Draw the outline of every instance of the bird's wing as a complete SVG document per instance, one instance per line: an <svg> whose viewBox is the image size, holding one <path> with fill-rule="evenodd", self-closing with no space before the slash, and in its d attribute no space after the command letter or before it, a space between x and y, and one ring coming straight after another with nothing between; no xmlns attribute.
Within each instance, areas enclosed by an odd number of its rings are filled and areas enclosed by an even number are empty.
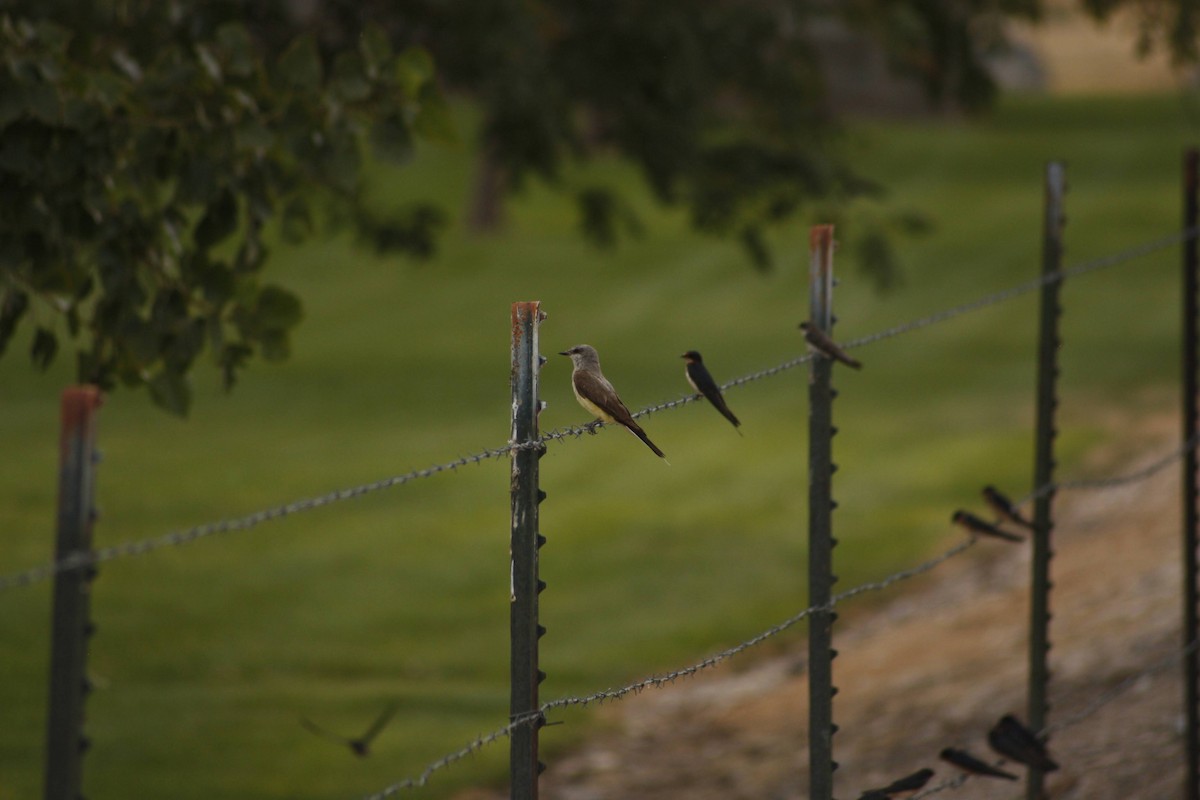
<svg viewBox="0 0 1200 800"><path fill-rule="evenodd" d="M576 369L572 377L574 387L578 393L620 423L627 426L636 425L629 410L620 399L612 385L606 379L591 372Z"/></svg>
<svg viewBox="0 0 1200 800"><path fill-rule="evenodd" d="M350 740L346 737L336 734L314 723L305 717L301 717L300 722L303 727L313 733L324 738L343 744L349 744Z"/></svg>
<svg viewBox="0 0 1200 800"><path fill-rule="evenodd" d="M400 705L398 701L394 701L385 708L362 736L362 740L368 742L375 738L390 721L397 711Z"/></svg>

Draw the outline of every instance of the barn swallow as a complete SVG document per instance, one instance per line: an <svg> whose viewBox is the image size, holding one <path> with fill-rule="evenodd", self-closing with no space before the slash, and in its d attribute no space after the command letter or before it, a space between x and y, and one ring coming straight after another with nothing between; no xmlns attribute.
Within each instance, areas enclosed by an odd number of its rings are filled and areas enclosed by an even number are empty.
<svg viewBox="0 0 1200 800"><path fill-rule="evenodd" d="M958 767L966 772L978 775L996 777L1014 781L1018 780L1017 776L993 766L963 750L951 748L944 748L940 754L940 758Z"/></svg>
<svg viewBox="0 0 1200 800"><path fill-rule="evenodd" d="M983 487L982 493L984 499L997 515L1014 523L1031 530L1034 524L1023 516L1009 498L991 485Z"/></svg>
<svg viewBox="0 0 1200 800"><path fill-rule="evenodd" d="M891 800L895 798L905 797L918 791L925 786L934 774L933 769L923 768L909 775L899 779L884 787L867 790L860 796L859 800Z"/></svg>
<svg viewBox="0 0 1200 800"><path fill-rule="evenodd" d="M695 391L704 396L737 430L741 423L728 407L719 387L704 364L700 353L694 350L690 350L681 356L686 360L685 375L688 381Z"/></svg>
<svg viewBox="0 0 1200 800"><path fill-rule="evenodd" d="M1060 766L1048 756L1044 744L1027 728L1012 715L1004 715L988 733L988 742L995 751L1005 757L1030 766L1043 772L1053 772Z"/></svg>
<svg viewBox="0 0 1200 800"><path fill-rule="evenodd" d="M983 534L1015 542L1024 542L1022 537L1004 530L993 524L989 523L973 514L961 509L952 514L952 522L956 523L972 534Z"/></svg>
<svg viewBox="0 0 1200 800"><path fill-rule="evenodd" d="M589 345L581 344L560 353L573 361L572 388L579 403L590 413L604 422L620 424L643 442L658 456L666 460L664 453L649 439L620 398L612 385L602 374L597 352Z"/></svg>
<svg viewBox="0 0 1200 800"><path fill-rule="evenodd" d="M814 348L826 357L840 362L855 369L861 369L862 363L851 357L840 347L823 331L812 322L806 321L799 324L799 328L803 330L807 342Z"/></svg>
<svg viewBox="0 0 1200 800"><path fill-rule="evenodd" d="M315 734L347 746L356 756L363 757L369 755L371 743L389 722L399 708L399 702L393 702L385 708L361 737L355 738L345 737L329 731L302 717L300 722L306 729Z"/></svg>

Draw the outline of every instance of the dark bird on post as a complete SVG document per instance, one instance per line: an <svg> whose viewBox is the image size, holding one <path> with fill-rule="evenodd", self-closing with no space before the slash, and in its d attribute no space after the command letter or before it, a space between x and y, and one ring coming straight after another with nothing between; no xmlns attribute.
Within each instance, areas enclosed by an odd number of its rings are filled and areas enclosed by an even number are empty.
<svg viewBox="0 0 1200 800"><path fill-rule="evenodd" d="M955 511L951 518L954 523L959 525L972 534L982 534L1014 542L1024 542L1023 537L1004 530L993 524L988 522L962 509Z"/></svg>
<svg viewBox="0 0 1200 800"><path fill-rule="evenodd" d="M1035 768L1043 772L1053 772L1060 766L1050 758L1042 741L1012 715L1004 715L988 733L988 743L997 753L1007 758Z"/></svg>
<svg viewBox="0 0 1200 800"><path fill-rule="evenodd" d="M822 330L812 322L806 321L799 324L799 328L804 331L805 338L809 345L826 357L840 362L855 369L861 369L862 363L851 357L840 347Z"/></svg>
<svg viewBox="0 0 1200 800"><path fill-rule="evenodd" d="M694 350L690 350L681 356L686 360L685 369L685 375L688 381L695 391L703 396L737 429L741 423L729 408L718 385L704 364L700 353Z"/></svg>
<svg viewBox="0 0 1200 800"><path fill-rule="evenodd" d="M951 748L944 748L940 754L940 758L969 773L982 776L987 776L1011 780L1018 780L1017 776L991 765L963 750Z"/></svg>
<svg viewBox="0 0 1200 800"><path fill-rule="evenodd" d="M365 757L369 755L371 743L390 721L401 704L394 702L386 706L362 736L356 738L346 737L329 731L302 717L300 721L305 728L316 735L347 746L353 754L359 757Z"/></svg>
<svg viewBox="0 0 1200 800"><path fill-rule="evenodd" d="M613 386L602 374L596 349L582 343L558 354L570 357L573 363L572 387L578 402L590 413L602 421L621 425L642 441L657 455L665 460L665 455L650 439L634 419L631 413L621 400Z"/></svg>
<svg viewBox="0 0 1200 800"><path fill-rule="evenodd" d="M1033 523L1022 515L1009 498L991 485L983 487L982 493L985 501L995 512L998 516L1028 529L1033 530Z"/></svg>
<svg viewBox="0 0 1200 800"><path fill-rule="evenodd" d="M927 784L934 774L933 769L923 768L909 775L899 779L884 787L867 790L860 796L859 800L892 800L896 798L906 797L920 790Z"/></svg>

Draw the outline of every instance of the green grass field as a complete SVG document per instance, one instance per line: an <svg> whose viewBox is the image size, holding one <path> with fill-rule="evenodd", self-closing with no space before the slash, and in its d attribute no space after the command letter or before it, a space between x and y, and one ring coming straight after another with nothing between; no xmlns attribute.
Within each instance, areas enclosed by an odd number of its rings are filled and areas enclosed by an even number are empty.
<svg viewBox="0 0 1200 800"><path fill-rule="evenodd" d="M156 411L141 394L116 393L101 411L98 545L143 538L451 460L508 439L509 303L538 298L550 316L542 326L544 429L588 421L570 394L568 360L553 353L583 341L598 347L607 374L634 409L687 393L680 352L698 348L720 381L773 365L803 352L796 324L807 314L807 229L778 234L779 267L769 276L753 272L735 245L689 234L681 216L639 202L651 224L644 238L603 254L580 242L568 203L536 188L512 205L508 232L483 241L452 230L437 261L419 266L358 251L340 239L279 252L269 271L304 297L307 316L285 365L254 365L231 396L218 392L216 372L199 371L193 416L183 422ZM508 463L496 460L255 528L105 565L94 589L95 638L89 665L100 688L89 701L85 787L88 797L353 798L379 790L507 721ZM701 403L651 416L644 426L672 461L668 467L622 430L551 444L543 461L542 550L544 699L603 688L686 663L749 637L805 606L806 370L802 368L728 392L746 437ZM839 338L862 336L1026 280L1039 270L1043 163L1057 157L1069 162L1067 263L1078 263L1160 236L1178 227L1181 148L1200 139L1200 127L1178 98L1079 100L1008 99L987 119L857 124L849 141L861 169L890 187L892 205L926 211L937 226L927 237L901 242L905 282L893 293L878 296L848 258L838 261ZM836 370L838 588L900 569L956 539L947 517L991 481L1021 495L1030 485L1036 294L860 349L864 371ZM1124 435L1130 419L1170 409L1177 376L1177 248L1071 281L1065 288L1061 464L1069 475L1086 447ZM1 364L0 573L47 562L52 550L59 394L70 378L66 362L45 375L32 373L19 343ZM39 797L47 688L49 584L0 593L0 799ZM431 150L380 190L395 197L434 193L460 209L469 176L463 153ZM365 761L304 731L299 716L354 734L392 698L402 709ZM464 785L504 781L508 747L503 742L436 776L419 797L441 797ZM587 732L589 714L572 710L541 736L548 759ZM603 178L632 184L630 173L610 166Z"/></svg>

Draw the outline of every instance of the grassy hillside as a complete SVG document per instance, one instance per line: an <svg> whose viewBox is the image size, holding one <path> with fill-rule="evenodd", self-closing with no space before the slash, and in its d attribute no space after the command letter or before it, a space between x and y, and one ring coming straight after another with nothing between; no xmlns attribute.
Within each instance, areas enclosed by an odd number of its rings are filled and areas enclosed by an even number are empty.
<svg viewBox="0 0 1200 800"><path fill-rule="evenodd" d="M641 202L652 225L643 239L602 254L580 243L570 208L555 196L534 188L512 207L508 232L486 241L453 231L438 261L420 266L363 253L341 239L277 252L272 274L304 296L307 316L287 365L254 367L231 396L216 391L216 374L199 373L193 418L180 422L152 409L143 395L116 393L101 411L98 544L135 540L451 460L508 438L509 303L540 298L549 317L542 327L544 428L588 421L570 393L565 347L590 342L629 406L639 408L686 393L680 352L698 348L720 381L770 366L803 352L795 324L806 315L807 230L777 236L781 266L765 277L752 271L734 245L691 235L682 219ZM104 566L95 588L92 669L100 689L89 702L88 797L343 798L378 790L505 721L507 713L508 471L498 460L232 534ZM744 438L700 403L650 417L644 427L672 460L668 467L622 430L552 444L541 465L547 500L542 508L545 699L619 684L744 639L805 605L806 371L799 369L728 392L729 405L744 420ZM849 143L862 169L890 187L894 206L924 210L937 224L930 236L903 243L904 281L899 291L877 296L849 259L838 261L838 337L852 339L1028 279L1038 271L1042 163L1053 157L1069 161L1067 259L1074 264L1159 236L1178 225L1181 148L1200 134L1178 99L1031 100L1008 100L990 117L973 122L926 121L855 126ZM862 373L837 372L836 441L840 589L910 563L954 538L946 519L989 481L1020 493L1029 486L1036 295L1031 295L861 349ZM1070 282L1065 289L1061 470L1074 475L1084 448L1122 433L1121 420L1171 403L1177 368L1177 251L1170 250ZM58 397L69 372L31 373L18 346L0 365L0 527L5 533L0 572L46 562L52 547ZM48 652L49 586L0 593L0 797L34 797L39 792ZM433 151L380 186L396 199L434 188L459 208L470 176L463 153ZM354 734L392 697L403 705L370 759L360 760L301 729L299 716ZM507 749L502 743L436 778L422 798L503 776ZM588 716L573 711L542 735L548 754L581 734ZM610 166L602 179L632 183L632 175Z"/></svg>

